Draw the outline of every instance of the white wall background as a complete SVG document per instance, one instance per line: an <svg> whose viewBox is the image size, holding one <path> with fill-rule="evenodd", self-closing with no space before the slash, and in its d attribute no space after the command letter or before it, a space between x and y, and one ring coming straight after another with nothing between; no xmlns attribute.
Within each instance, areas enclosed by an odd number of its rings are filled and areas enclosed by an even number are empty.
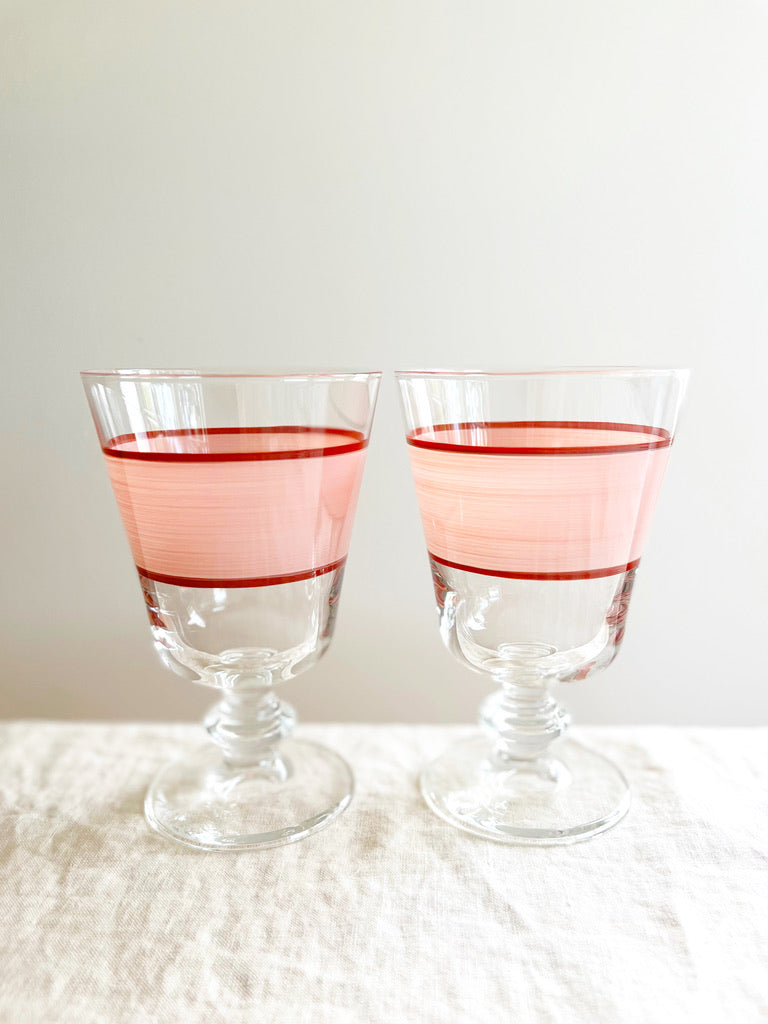
<svg viewBox="0 0 768 1024"><path fill-rule="evenodd" d="M768 318L768 7L760 0L536 0L349 0L209 3L201 0L0 0L2 451L4 526L0 716L197 718L215 694L172 677L154 657L136 580L76 371L93 366L221 365L361 367L666 363L693 367L692 388L635 595L625 647L611 669L562 695L581 721L767 724L765 442ZM387 376L381 396L334 643L319 667L283 689L305 719L470 721L489 684L459 667L441 647L392 378Z"/></svg>

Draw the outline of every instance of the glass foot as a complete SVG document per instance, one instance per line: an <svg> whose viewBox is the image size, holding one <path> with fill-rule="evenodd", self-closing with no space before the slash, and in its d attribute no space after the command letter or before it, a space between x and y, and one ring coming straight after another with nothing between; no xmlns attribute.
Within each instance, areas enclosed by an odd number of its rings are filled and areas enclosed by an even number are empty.
<svg viewBox="0 0 768 1024"><path fill-rule="evenodd" d="M286 740L260 764L241 766L225 763L217 746L211 744L163 768L153 780L145 800L145 815L151 827L164 836L200 850L239 850L274 847L297 841L323 828L346 809L352 798L354 784L351 769L341 757L325 747L306 741Z"/></svg>
<svg viewBox="0 0 768 1024"><path fill-rule="evenodd" d="M421 789L427 803L434 812L453 825L479 836L505 843L538 845L569 844L587 839L614 826L626 815L630 804L630 792L625 778L611 761L571 740L562 740L550 745L548 756L533 760L505 760L495 755L487 737L479 736L454 744L440 757L425 768L421 776Z"/></svg>

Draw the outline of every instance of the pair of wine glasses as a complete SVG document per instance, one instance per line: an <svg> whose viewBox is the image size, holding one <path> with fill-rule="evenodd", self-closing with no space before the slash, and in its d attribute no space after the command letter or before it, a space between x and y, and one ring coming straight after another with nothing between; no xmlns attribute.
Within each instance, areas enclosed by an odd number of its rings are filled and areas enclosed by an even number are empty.
<svg viewBox="0 0 768 1024"><path fill-rule="evenodd" d="M168 667L223 694L203 723L213 742L159 771L145 798L146 820L162 835L201 850L264 848L296 841L326 826L349 805L354 790L351 769L338 754L318 744L291 738L296 713L275 695L275 685L312 667L331 642L380 377L376 372L271 374L169 370L116 370L81 374L136 566L156 648ZM612 662L622 639L634 580L673 438L687 378L683 370L610 368L517 372L398 372L407 446L430 561L442 640L460 662L493 678L497 690L480 707L481 734L454 744L420 775L427 805L450 823L477 835L507 843L571 843L609 829L627 813L631 796L619 769L599 754L563 736L570 718L549 692L550 683L582 679ZM439 680L424 681L439 694Z"/></svg>

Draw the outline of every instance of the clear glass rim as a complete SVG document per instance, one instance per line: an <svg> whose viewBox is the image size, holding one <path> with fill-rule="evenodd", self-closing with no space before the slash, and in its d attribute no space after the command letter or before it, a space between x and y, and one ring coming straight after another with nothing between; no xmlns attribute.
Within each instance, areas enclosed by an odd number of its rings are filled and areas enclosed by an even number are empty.
<svg viewBox="0 0 768 1024"><path fill-rule="evenodd" d="M431 369L397 370L393 372L397 379L424 378L528 378L560 376L565 377L594 376L631 378L636 377L673 376L684 378L689 376L690 370L684 367L618 366L575 366L510 370L450 369Z"/></svg>
<svg viewBox="0 0 768 1024"><path fill-rule="evenodd" d="M383 371L333 370L308 369L304 370L270 370L260 371L236 368L216 368L208 369L186 368L115 368L111 369L95 370L89 369L80 371L81 378L106 378L132 380L231 379L276 380L332 380L347 381L377 378L381 377Z"/></svg>

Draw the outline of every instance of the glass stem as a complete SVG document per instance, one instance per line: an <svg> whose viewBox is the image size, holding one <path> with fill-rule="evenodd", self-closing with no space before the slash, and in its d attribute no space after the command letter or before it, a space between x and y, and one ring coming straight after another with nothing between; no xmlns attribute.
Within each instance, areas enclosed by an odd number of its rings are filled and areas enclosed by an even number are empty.
<svg viewBox="0 0 768 1024"><path fill-rule="evenodd" d="M529 761L541 759L551 742L564 734L570 722L570 716L548 692L546 680L536 675L532 675L503 680L501 690L491 695L481 708L481 723L495 738L494 759L503 764L522 760Z"/></svg>
<svg viewBox="0 0 768 1024"><path fill-rule="evenodd" d="M220 749L226 764L236 767L259 767L277 771L280 765L287 771L285 763L279 755L279 743L293 731L296 718L293 708L279 700L270 686L261 681L251 686L240 684L238 688L226 691L224 698L212 708L205 719L204 724L211 738Z"/></svg>

